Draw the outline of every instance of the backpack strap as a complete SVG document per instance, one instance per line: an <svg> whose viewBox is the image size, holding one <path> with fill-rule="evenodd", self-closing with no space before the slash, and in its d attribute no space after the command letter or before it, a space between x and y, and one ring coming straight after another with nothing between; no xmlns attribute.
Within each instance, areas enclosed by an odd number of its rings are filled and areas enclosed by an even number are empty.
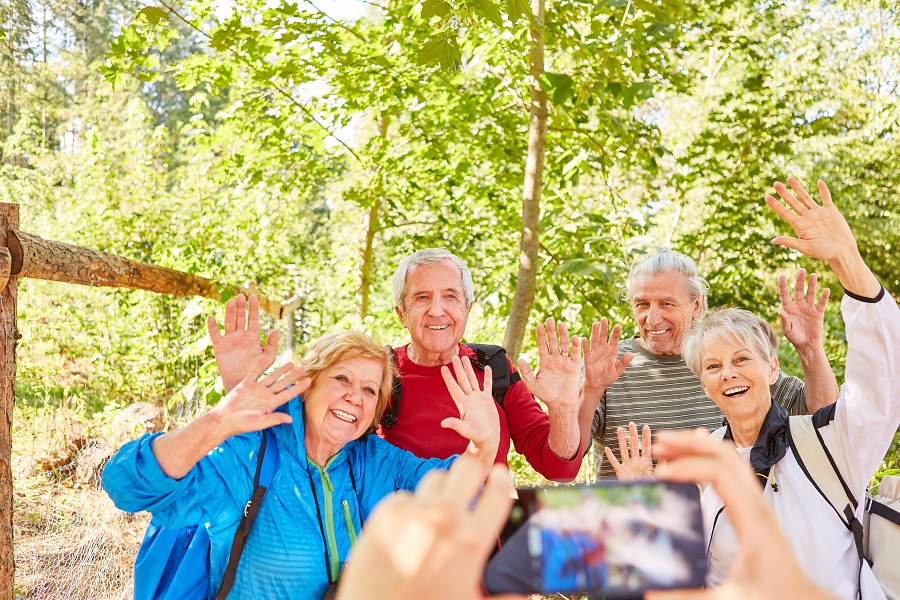
<svg viewBox="0 0 900 600"><path fill-rule="evenodd" d="M391 397L392 401L379 420L379 425L384 428L389 429L393 428L397 424L400 402L402 395L402 385L399 373L395 368L392 385ZM395 367L394 350L389 344L385 346L389 359L391 365Z"/></svg>
<svg viewBox="0 0 900 600"><path fill-rule="evenodd" d="M817 427L815 415L798 415L789 417L788 440L793 453L801 469L812 484L833 509L844 525L852 533L860 562L860 568L865 558L863 539L863 525L855 515L858 502L840 472Z"/></svg>
<svg viewBox="0 0 900 600"><path fill-rule="evenodd" d="M490 366L492 371L492 395L502 409L506 391L514 384L522 379L518 372L510 372L506 351L502 346L487 344L462 344L473 350L477 356L473 364L483 371L486 366ZM399 373L394 376L392 386L392 402L380 419L379 423L383 428L390 429L397 424L400 403L402 396L402 385ZM394 359L394 349L389 345L385 347L393 365Z"/></svg>
<svg viewBox="0 0 900 600"><path fill-rule="evenodd" d="M464 344L476 352L476 360L475 365L483 371L487 365L491 367L492 375L492 396L502 409L505 395L509 388L521 379L521 375L517 372L510 372L509 364L506 351L502 346L487 344Z"/></svg>
<svg viewBox="0 0 900 600"><path fill-rule="evenodd" d="M276 440L270 429L265 429L262 433L254 481L254 490L251 497L246 506L234 537L228 561L222 581L214 600L224 600L230 592L235 582L236 572L240 558L253 523L259 511L263 499L272 482L277 464L278 453Z"/></svg>

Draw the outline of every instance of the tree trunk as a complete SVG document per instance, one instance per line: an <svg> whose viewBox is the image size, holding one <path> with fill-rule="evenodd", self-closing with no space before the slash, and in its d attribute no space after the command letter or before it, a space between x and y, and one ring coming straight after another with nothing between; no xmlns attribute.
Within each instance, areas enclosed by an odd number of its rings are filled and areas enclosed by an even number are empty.
<svg viewBox="0 0 900 600"><path fill-rule="evenodd" d="M520 246L519 267L516 289L505 334L504 346L514 362L521 350L525 332L535 295L539 241L540 202L546 145L547 123L547 95L540 85L540 78L544 72L544 31L532 28L530 32L531 40L530 58L531 98L528 150L523 191L522 229ZM544 23L544 0L532 0L532 11Z"/></svg>
<svg viewBox="0 0 900 600"><path fill-rule="evenodd" d="M0 375L0 457L0 600L12 600L14 596L14 576L15 568L13 546L13 486L11 468L11 422L14 403L14 386L16 367L16 344L19 337L16 326L17 287L15 278L10 278L0 293ZM0 207L0 246L6 248L8 237L8 230L18 228L18 204L2 203Z"/></svg>
<svg viewBox="0 0 900 600"><path fill-rule="evenodd" d="M380 184L374 187L374 197L368 213L366 234L364 246L362 252L360 274L360 285L358 297L358 312L359 322L363 323L369 312L369 298L371 286L371 277L374 252L374 239L378 229L378 221L382 195L384 186ZM390 119L389 115L383 114L379 122L379 134L382 140L386 140ZM380 172L377 177L384 177Z"/></svg>

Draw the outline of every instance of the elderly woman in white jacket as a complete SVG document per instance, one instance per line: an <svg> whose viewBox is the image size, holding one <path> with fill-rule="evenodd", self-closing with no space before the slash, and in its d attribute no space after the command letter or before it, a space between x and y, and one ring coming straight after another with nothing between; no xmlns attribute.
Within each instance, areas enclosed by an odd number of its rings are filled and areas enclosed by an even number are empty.
<svg viewBox="0 0 900 600"><path fill-rule="evenodd" d="M802 568L815 582L844 599L856 598L860 590L864 599L885 598L867 563L860 564L854 537L805 474L789 446L787 413L771 400L769 384L778 376L777 338L768 323L745 310L723 309L710 314L687 334L682 348L687 364L699 378L707 396L719 406L728 420L723 439L732 445L757 474L765 498L770 501ZM835 206L825 183L817 182L822 205L816 203L797 180L788 177L790 189L778 182L774 187L785 204L768 195L765 202L795 230L797 237L777 237L772 241L828 263L846 291L841 306L848 342L845 381L838 402L819 410L811 419L856 499L863 498L867 484L881 462L900 423L900 317L900 310L863 260L847 222ZM726 577L738 553L738 542L722 500L711 487L703 493L704 520L709 538L709 585L716 586ZM649 466L649 438L640 453L627 453L618 475L646 474ZM861 519L864 505L859 501L855 515Z"/></svg>

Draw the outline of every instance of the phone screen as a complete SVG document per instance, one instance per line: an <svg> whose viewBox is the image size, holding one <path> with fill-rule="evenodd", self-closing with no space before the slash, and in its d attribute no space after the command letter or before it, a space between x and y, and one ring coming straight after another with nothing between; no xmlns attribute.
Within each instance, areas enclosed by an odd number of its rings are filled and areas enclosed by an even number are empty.
<svg viewBox="0 0 900 600"><path fill-rule="evenodd" d="M487 565L484 582L488 592L525 594L582 593L619 597L639 596L644 590L701 587L705 584L706 560L699 491L696 485L667 483L658 481L627 482L609 481L592 486L521 489L501 538L501 547Z"/></svg>

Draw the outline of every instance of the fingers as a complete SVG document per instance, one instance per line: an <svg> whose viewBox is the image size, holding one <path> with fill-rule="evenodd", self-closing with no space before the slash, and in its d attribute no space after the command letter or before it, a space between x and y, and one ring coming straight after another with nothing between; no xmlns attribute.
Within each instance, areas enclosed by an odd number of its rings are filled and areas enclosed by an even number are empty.
<svg viewBox="0 0 900 600"><path fill-rule="evenodd" d="M214 348L222 340L222 336L219 330L217 321L214 316L210 315L207 319L207 323L209 335Z"/></svg>
<svg viewBox="0 0 900 600"><path fill-rule="evenodd" d="M459 356L454 356L451 361L456 380L461 390L464 394L469 394L474 389L478 387L477 381L469 359L465 357L465 361L461 360Z"/></svg>
<svg viewBox="0 0 900 600"><path fill-rule="evenodd" d="M559 352L564 356L569 356L571 353L571 347L568 332L565 323L560 322L558 325L559 337Z"/></svg>
<svg viewBox="0 0 900 600"><path fill-rule="evenodd" d="M544 326L546 333L547 349L550 354L558 354L560 350L555 321L551 316L545 321Z"/></svg>
<svg viewBox="0 0 900 600"><path fill-rule="evenodd" d="M249 381L256 382L274 362L273 358L267 355L262 355L250 369L244 380Z"/></svg>
<svg viewBox="0 0 900 600"><path fill-rule="evenodd" d="M250 331L259 331L259 300L256 295L252 295L249 299L248 329Z"/></svg>
<svg viewBox="0 0 900 600"><path fill-rule="evenodd" d="M820 179L817 182L817 187L824 206L834 206L832 199L830 191L824 181Z"/></svg>
<svg viewBox="0 0 900 600"><path fill-rule="evenodd" d="M235 299L236 303L235 306L235 331L246 331L246 305L247 303L246 298L243 294L239 294Z"/></svg>
<svg viewBox="0 0 900 600"><path fill-rule="evenodd" d="M795 281L794 292L794 299L799 302L801 298L805 297L804 291L806 282L806 269L800 269L797 274Z"/></svg>
<svg viewBox="0 0 900 600"><path fill-rule="evenodd" d="M652 437L650 426L645 424L642 430L641 443L642 447L641 457L651 457L652 455L651 449Z"/></svg>
<svg viewBox="0 0 900 600"><path fill-rule="evenodd" d="M477 522L481 524L480 530L490 532L490 536L484 536L487 543L486 551L493 544L508 516L513 500L510 494L512 484L509 469L504 465L496 464L492 467L484 488L473 511L473 515Z"/></svg>
<svg viewBox="0 0 900 600"><path fill-rule="evenodd" d="M804 250L805 246L802 241L792 237L780 236L771 240L771 243L791 248L806 255L808 253Z"/></svg>
<svg viewBox="0 0 900 600"><path fill-rule="evenodd" d="M225 309L224 330L226 336L235 330L236 308L236 299L229 299L225 304Z"/></svg>
<svg viewBox="0 0 900 600"><path fill-rule="evenodd" d="M260 429L267 429L267 428L279 425L292 423L292 418L289 414L281 412L272 412L261 419L260 425Z"/></svg>
<svg viewBox="0 0 900 600"><path fill-rule="evenodd" d="M459 511L467 510L473 497L479 492L483 483L483 471L477 458L468 453L464 453L452 465L444 482L443 489L448 497L450 505Z"/></svg>
<svg viewBox="0 0 900 600"><path fill-rule="evenodd" d="M626 462L632 458L628 442L626 439L624 427L617 427L617 435L619 447L619 453L622 458L622 462Z"/></svg>
<svg viewBox="0 0 900 600"><path fill-rule="evenodd" d="M788 177L787 182L794 192L799 200L800 200L807 209L816 208L817 204L799 181L793 177Z"/></svg>
<svg viewBox="0 0 900 600"><path fill-rule="evenodd" d="M604 453L607 459L617 474L622 464L617 460L611 448L607 446L604 446Z"/></svg>
<svg viewBox="0 0 900 600"><path fill-rule="evenodd" d="M520 358L516 361L519 368L520 375L528 388L533 394L533 385L535 384L536 378L533 371L527 361L523 358Z"/></svg>
<svg viewBox="0 0 900 600"><path fill-rule="evenodd" d="M826 306L830 295L830 288L824 288L820 299L817 305L818 312L824 312Z"/></svg>
<svg viewBox="0 0 900 600"><path fill-rule="evenodd" d="M807 210L806 206L781 182L775 182L774 187L778 195L795 213L799 215L803 213Z"/></svg>
<svg viewBox="0 0 900 600"><path fill-rule="evenodd" d="M793 228L797 221L797 215L786 207L773 197L768 194L765 198L766 205L775 212L789 225Z"/></svg>
<svg viewBox="0 0 900 600"><path fill-rule="evenodd" d="M618 376L620 376L632 361L636 355L632 353L625 353L619 360L616 364L616 368Z"/></svg>
<svg viewBox="0 0 900 600"><path fill-rule="evenodd" d="M277 353L278 342L279 334L278 329L271 331L267 337L265 347L263 351L266 355L270 355L274 358Z"/></svg>
<svg viewBox="0 0 900 600"><path fill-rule="evenodd" d="M544 324L539 323L536 327L536 336L539 355L539 362L543 360L548 355L547 334Z"/></svg>

